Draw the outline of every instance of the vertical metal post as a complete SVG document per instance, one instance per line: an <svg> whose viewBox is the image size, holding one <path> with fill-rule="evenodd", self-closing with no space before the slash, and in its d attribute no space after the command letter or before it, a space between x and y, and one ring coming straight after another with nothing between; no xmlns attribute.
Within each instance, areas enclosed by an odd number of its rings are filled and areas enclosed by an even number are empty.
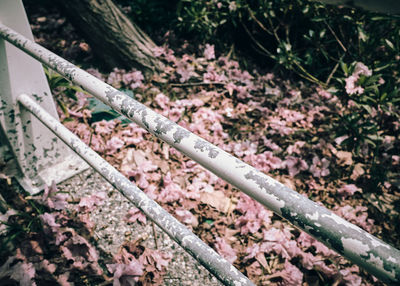
<svg viewBox="0 0 400 286"><path fill-rule="evenodd" d="M9 148L13 152L21 172L17 178L23 187L30 193L34 193L42 189L44 184L50 184L53 180L59 182L87 168L86 164L68 148L65 144L39 123L37 119L24 110L19 110L16 98L19 94L24 93L32 94L44 109L58 119L54 102L41 64L4 40L0 38L0 127L5 135L0 140L0 146ZM13 28L33 41L33 37L23 5L21 0L0 0L0 22ZM17 116L20 112L22 116Z"/></svg>

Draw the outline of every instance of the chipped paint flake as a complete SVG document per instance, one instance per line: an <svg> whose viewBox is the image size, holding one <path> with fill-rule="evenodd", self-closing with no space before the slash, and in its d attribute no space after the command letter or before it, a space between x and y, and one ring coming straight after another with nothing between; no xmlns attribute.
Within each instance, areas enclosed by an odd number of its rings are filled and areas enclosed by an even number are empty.
<svg viewBox="0 0 400 286"><path fill-rule="evenodd" d="M187 130L183 128L177 127L176 131L173 134L174 143L176 144L180 144L183 139L186 138L190 137L191 134L192 133Z"/></svg>
<svg viewBox="0 0 400 286"><path fill-rule="evenodd" d="M155 133L158 134L165 134L174 128L175 123L169 120L166 120L160 117L156 117L154 121L156 124Z"/></svg>
<svg viewBox="0 0 400 286"><path fill-rule="evenodd" d="M319 214L320 213L316 212L312 214L307 213L305 216L309 219L312 220L318 220L319 216ZM315 225L317 225L316 222Z"/></svg>
<svg viewBox="0 0 400 286"><path fill-rule="evenodd" d="M381 268L383 268L383 262L380 258L375 256L372 254L370 254L370 258L367 261L370 263L380 267Z"/></svg>
<svg viewBox="0 0 400 286"><path fill-rule="evenodd" d="M343 244L345 251L347 251L355 253L359 256L364 255L362 256L366 256L368 255L368 251L370 251L370 247L366 244L365 244L358 240L350 238L342 238L341 240Z"/></svg>
<svg viewBox="0 0 400 286"><path fill-rule="evenodd" d="M210 143L204 140L199 139L195 141L194 149L199 150L202 152L204 152L208 151L208 157L214 159L218 156L219 152L217 147L216 147Z"/></svg>
<svg viewBox="0 0 400 286"><path fill-rule="evenodd" d="M363 230L357 226L350 223L335 214L331 213L329 214L322 214L322 217L325 218L330 218L336 222L337 224L342 225L346 227L350 228L359 232L363 232Z"/></svg>
<svg viewBox="0 0 400 286"><path fill-rule="evenodd" d="M366 237L367 237L374 248L381 247L385 248L389 250L392 248L388 245L379 240L378 240L373 236L368 233L367 232Z"/></svg>

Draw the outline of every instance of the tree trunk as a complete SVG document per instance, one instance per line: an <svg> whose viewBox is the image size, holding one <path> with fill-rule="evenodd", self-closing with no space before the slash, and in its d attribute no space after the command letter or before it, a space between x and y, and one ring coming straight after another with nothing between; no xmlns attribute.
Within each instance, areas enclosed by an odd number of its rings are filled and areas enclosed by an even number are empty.
<svg viewBox="0 0 400 286"><path fill-rule="evenodd" d="M116 67L130 69L134 67L142 71L146 74L157 73L163 69L163 65L160 60L155 57L152 50L157 47L153 41L137 26L127 18L119 8L110 0L57 0L56 2L71 23L90 45L93 52L107 66L111 68Z"/></svg>

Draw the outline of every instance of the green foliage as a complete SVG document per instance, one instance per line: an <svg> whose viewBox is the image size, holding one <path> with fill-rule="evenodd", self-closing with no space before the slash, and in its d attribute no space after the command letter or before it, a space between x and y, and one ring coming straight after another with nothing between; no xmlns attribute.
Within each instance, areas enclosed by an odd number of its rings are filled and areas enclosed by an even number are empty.
<svg viewBox="0 0 400 286"><path fill-rule="evenodd" d="M233 5L229 6L230 2L225 0L217 2L215 1L199 1L181 0L177 8L178 21L177 26L180 31L186 34L196 34L201 41L210 41L216 36L222 33L218 33L226 27L229 28L233 25L236 26L236 17L235 12L238 8L237 5L241 6L241 1L232 2Z"/></svg>
<svg viewBox="0 0 400 286"><path fill-rule="evenodd" d="M178 0L154 0L150 1L144 0L116 0L115 2L122 6L129 17L145 31L149 33L153 33L161 31L166 33L165 28L170 28L173 24L175 16L175 10Z"/></svg>
<svg viewBox="0 0 400 286"><path fill-rule="evenodd" d="M182 0L178 11L179 29L187 34L191 33L196 39L218 45L233 43L248 55L255 54L250 52L249 46L259 54L257 62L263 67L271 67L272 62L276 72L283 72L285 79L289 75L287 71L311 82L326 88L334 89L344 109L335 115L332 136L345 138L341 144L344 150L351 151L357 157L359 162L368 166L370 179L366 184L372 190L385 182L390 174L386 172L385 164L391 164L391 155L395 155L394 150L400 147L389 143L390 139L398 136L395 125L399 121L400 89L399 75L400 67L400 18L396 16L383 15L362 10L298 0L282 0L190 1ZM362 63L371 70L372 74L361 74L355 79L350 77L355 73L357 63ZM349 92L346 82L353 80L354 88L359 88L357 92Z"/></svg>
<svg viewBox="0 0 400 286"><path fill-rule="evenodd" d="M336 79L337 94L345 108L342 114L337 115L338 119L336 122L334 136L338 137L345 136L346 139L340 144L347 150L353 151L359 159L364 158L362 163L367 164L370 168L370 179L368 182L368 188L372 190L376 190L378 185L387 181L389 175L387 165L391 165L391 155L397 155L395 150L400 147L390 143L399 135L394 125L400 120L400 111L398 107L400 102L399 82L397 82L392 78L383 79L382 69L376 69L372 71L370 75L360 74L358 77L356 71L358 63L352 63L351 65L341 64L343 74ZM353 82L355 85L355 89L350 88ZM353 91L358 88L358 92Z"/></svg>
<svg viewBox="0 0 400 286"><path fill-rule="evenodd" d="M91 122L97 122L103 120L107 120L107 121L116 119L121 121L122 124L129 124L131 121L124 116L121 115L109 106L105 104L97 99L92 97L93 98L88 98L88 109L91 110ZM120 90L129 96L133 98L134 96L133 92L130 90Z"/></svg>
<svg viewBox="0 0 400 286"><path fill-rule="evenodd" d="M83 89L75 85L56 72L44 66L44 70L51 90L56 100L58 105L62 110L65 115L68 119L69 115L68 109L64 101L65 100L61 94L63 94L66 98L74 101L78 101L76 94L78 92L85 92Z"/></svg>
<svg viewBox="0 0 400 286"><path fill-rule="evenodd" d="M272 60L280 71L289 70L306 79L324 86L328 85L335 74L341 61L347 62L360 61L374 68L384 68L388 73L399 70L398 58L400 45L400 27L398 18L348 8L328 6L320 3L295 0L266 0L248 1L243 0L229 1L194 1L182 0L178 7L178 28L186 34L190 33L201 41L218 43L219 41L236 42L238 46L248 49L244 43L251 43L252 48L266 59Z"/></svg>
<svg viewBox="0 0 400 286"><path fill-rule="evenodd" d="M29 233L37 233L43 229L42 224L36 212L27 213L22 211L12 217L11 222L3 222L1 223L7 226L7 235L4 239L3 243L7 244L11 241L14 245L18 241L19 241L21 237L25 237ZM40 207L34 206L35 211L38 211ZM42 211L39 215L43 213Z"/></svg>
<svg viewBox="0 0 400 286"><path fill-rule="evenodd" d="M0 220L0 226L6 226L0 234L0 264L4 263L4 259L10 255L15 245L17 245L23 241L26 236L38 233L43 229L39 216L48 210L46 207L32 200L26 200L23 196L15 191L15 186L10 184L5 180L0 180L0 194L4 197L4 201L1 202L2 206L1 215L7 210L12 209L11 204L16 204L15 209L16 207L15 213L11 215L7 220ZM27 196L27 193L23 194Z"/></svg>

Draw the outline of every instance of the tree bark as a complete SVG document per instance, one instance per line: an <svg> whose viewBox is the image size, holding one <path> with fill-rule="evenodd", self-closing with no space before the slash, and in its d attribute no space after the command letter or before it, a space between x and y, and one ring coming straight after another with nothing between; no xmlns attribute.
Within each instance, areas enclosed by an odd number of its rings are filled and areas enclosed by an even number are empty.
<svg viewBox="0 0 400 286"><path fill-rule="evenodd" d="M97 57L103 61L106 66L111 68L116 67L130 69L134 67L147 74L157 73L163 69L163 65L161 61L154 56L153 51L156 45L139 27L129 20L117 6L110 0L56 0L57 3L68 20L90 45L93 52Z"/></svg>

